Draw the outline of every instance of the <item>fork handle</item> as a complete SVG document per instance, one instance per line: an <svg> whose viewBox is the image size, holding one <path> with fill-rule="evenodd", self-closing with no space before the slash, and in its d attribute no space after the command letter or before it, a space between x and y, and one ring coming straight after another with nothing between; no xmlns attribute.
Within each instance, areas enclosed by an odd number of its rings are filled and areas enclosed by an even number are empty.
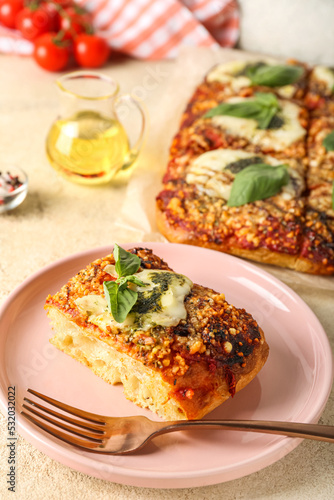
<svg viewBox="0 0 334 500"><path fill-rule="evenodd" d="M272 421L240 420L209 420L205 421L197 420L192 421L182 421L166 422L155 434L162 434L179 430L184 430L199 427L205 429L224 428L222 429L245 431L288 436L290 437L303 438L320 441L330 442L334 443L334 426L316 424Z"/></svg>

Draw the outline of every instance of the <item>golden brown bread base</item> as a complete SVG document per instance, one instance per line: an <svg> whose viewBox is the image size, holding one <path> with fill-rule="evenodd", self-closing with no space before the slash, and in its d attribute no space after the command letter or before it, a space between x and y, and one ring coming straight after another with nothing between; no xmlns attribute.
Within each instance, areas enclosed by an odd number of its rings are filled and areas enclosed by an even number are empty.
<svg viewBox="0 0 334 500"><path fill-rule="evenodd" d="M191 365L190 368L182 378L183 387L191 387L195 395L190 399L186 398L176 399L171 396L172 384L164 379L163 374L145 367L142 363L119 351L110 346L101 346L101 341L90 335L82 328L67 319L65 315L52 306L48 310L48 316L57 334L49 341L57 348L91 369L93 373L110 384L122 383L125 397L137 405L151 410L166 420L200 419L225 401L231 397L230 388L225 379L217 380L218 384L214 390L203 391L203 381L209 376L214 380L214 376L208 373L207 368L200 364ZM237 375L236 380L235 392L238 392L250 383L263 367L267 359L269 351L267 343L263 342L255 352L244 369ZM265 337L261 329L262 340Z"/></svg>
<svg viewBox="0 0 334 500"><path fill-rule="evenodd" d="M211 249L263 263L276 265L292 269L296 269L297 256L272 252L262 247L254 250L250 250L216 243L209 241L205 241L195 238L188 232L183 230L179 227L171 226L166 217L164 212L157 208L156 211L156 218L158 229L168 240L172 242L192 245Z"/></svg>
<svg viewBox="0 0 334 500"><path fill-rule="evenodd" d="M163 211L156 208L156 220L159 231L171 242L191 245L211 249L239 257L245 258L256 262L278 266L309 274L329 276L333 274L333 268L324 266L322 262L315 262L303 257L299 255L291 255L270 251L263 247L251 250L235 247L229 245L217 244L213 242L200 240L192 237L190 233L181 229L182 228L170 225Z"/></svg>

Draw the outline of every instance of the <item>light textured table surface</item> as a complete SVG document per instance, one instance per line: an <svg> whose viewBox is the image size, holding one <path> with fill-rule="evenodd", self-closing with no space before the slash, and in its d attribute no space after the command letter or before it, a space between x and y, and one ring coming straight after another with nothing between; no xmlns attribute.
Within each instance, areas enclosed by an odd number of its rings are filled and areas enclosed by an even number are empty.
<svg viewBox="0 0 334 500"><path fill-rule="evenodd" d="M149 131L143 151L134 174L142 191L144 203L135 214L128 213L125 203L135 186L133 180L128 185L120 183L100 188L81 187L63 180L50 167L45 156L44 147L47 130L57 114L57 94L53 84L55 75L41 71L31 60L2 56L0 60L0 161L17 163L29 173L29 196L20 207L10 213L0 216L0 296L2 300L28 276L50 263L79 251L111 244L116 238L118 242L159 239L154 224L154 199L151 194L158 191L160 178L172 132L170 126L165 129L158 110L164 98L175 67L175 62L157 62L119 61L109 65L103 72L113 75L121 83L122 91L131 92L142 100L150 116ZM58 463L42 453L21 437L17 442L17 476L16 493L7 492L6 475L7 471L6 418L1 414L0 461L0 499L15 498L22 500L59 499L157 499L280 499L327 500L334 498L334 479L333 475L334 447L326 443L304 441L292 452L276 463L252 475L226 483L203 487L177 490L168 489L156 490L121 485L90 477ZM316 288L291 280L289 284L315 312L334 346L333 297L326 288ZM334 424L333 390L321 419L321 423ZM145 213L144 222L139 220L141 212Z"/></svg>

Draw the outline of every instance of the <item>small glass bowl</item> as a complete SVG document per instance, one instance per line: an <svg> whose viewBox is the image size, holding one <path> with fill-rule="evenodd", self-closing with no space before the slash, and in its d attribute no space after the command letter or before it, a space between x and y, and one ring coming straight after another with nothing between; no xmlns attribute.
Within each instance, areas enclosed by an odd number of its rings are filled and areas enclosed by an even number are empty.
<svg viewBox="0 0 334 500"><path fill-rule="evenodd" d="M20 205L26 197L28 189L28 178L25 172L17 166L9 164L0 165L0 214L13 209Z"/></svg>

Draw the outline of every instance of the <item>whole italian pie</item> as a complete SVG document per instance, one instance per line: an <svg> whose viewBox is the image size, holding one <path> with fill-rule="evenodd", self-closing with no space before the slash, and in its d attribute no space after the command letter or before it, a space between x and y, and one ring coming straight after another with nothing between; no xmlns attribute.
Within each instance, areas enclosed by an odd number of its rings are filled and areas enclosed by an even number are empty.
<svg viewBox="0 0 334 500"><path fill-rule="evenodd" d="M312 68L294 61L283 64L271 61L243 61L239 60L217 65L209 71L204 80L196 89L184 111L179 129L171 144L169 161L163 180L163 188L156 198L158 228L170 241L202 246L265 263L281 266L308 273L330 275L334 273L334 197L333 190L334 166L334 70L320 66Z"/></svg>

